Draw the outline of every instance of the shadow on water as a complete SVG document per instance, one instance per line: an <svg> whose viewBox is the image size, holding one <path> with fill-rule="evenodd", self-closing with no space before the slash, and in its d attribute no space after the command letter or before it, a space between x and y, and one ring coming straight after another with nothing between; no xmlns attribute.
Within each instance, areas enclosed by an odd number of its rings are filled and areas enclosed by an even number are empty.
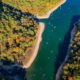
<svg viewBox="0 0 80 80"><path fill-rule="evenodd" d="M24 69L20 66L19 65L6 60L7 61L4 60L0 62L0 80L28 80L25 78L26 70Z"/></svg>
<svg viewBox="0 0 80 80"><path fill-rule="evenodd" d="M13 63L9 61L5 60L6 61L1 61L0 64L0 80L27 80L25 77L26 73L26 69L23 68L16 63ZM33 15L28 12L26 13L27 12L22 12L22 11L15 8L9 5L2 3L1 0L0 1L0 19L5 16L2 16L3 13L7 15L8 16L10 16L16 20L20 20L22 16L27 17L28 18L29 16L31 20L32 19L36 21L36 22L40 22L39 21L36 17L33 16L35 15ZM5 11L4 9L5 7Z"/></svg>
<svg viewBox="0 0 80 80"><path fill-rule="evenodd" d="M72 19L72 20L69 31L67 32L64 38L63 43L62 41L59 45L59 47L58 52L59 50L58 56L55 63L55 76L56 74L58 69L64 60L67 54L69 43L70 45L71 32L74 26L74 23L80 19L80 16L74 16Z"/></svg>

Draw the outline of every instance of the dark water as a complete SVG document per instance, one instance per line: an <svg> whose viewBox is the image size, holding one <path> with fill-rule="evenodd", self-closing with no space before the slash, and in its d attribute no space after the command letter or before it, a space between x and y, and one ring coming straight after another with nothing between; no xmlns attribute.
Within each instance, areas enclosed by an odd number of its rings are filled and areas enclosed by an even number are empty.
<svg viewBox="0 0 80 80"><path fill-rule="evenodd" d="M14 66L14 67L10 65L6 66L0 66L0 80L28 80L26 79L25 78L25 73L26 73L25 69L22 68L18 66Z"/></svg>
<svg viewBox="0 0 80 80"><path fill-rule="evenodd" d="M80 0L66 0L68 1L64 4L54 12L51 15L48 19L43 19L39 21L42 22L46 24L45 30L43 34L43 39L39 50L38 55L36 59L32 65L28 70L28 75L27 73L28 80L54 80L55 72L56 68L58 65L55 67L55 63L57 59L58 60L57 58L59 58L59 56L58 56L60 52L59 53L60 44L64 42L65 35L67 34L70 29L72 21L73 18L74 20L74 16L76 17L77 15L77 18L80 14ZM66 46L64 43L63 49L61 48L63 51L64 53L65 51L64 55L66 52L66 50L64 49ZM65 54L64 57L62 54L61 56L60 54L60 59L62 55L62 60L65 58ZM60 61L57 63L61 63Z"/></svg>

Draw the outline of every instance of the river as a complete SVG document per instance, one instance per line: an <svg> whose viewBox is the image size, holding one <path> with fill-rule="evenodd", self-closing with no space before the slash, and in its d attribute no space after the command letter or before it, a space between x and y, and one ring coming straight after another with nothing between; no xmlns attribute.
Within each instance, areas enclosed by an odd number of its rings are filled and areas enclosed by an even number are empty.
<svg viewBox="0 0 80 80"><path fill-rule="evenodd" d="M45 23L46 27L45 26L45 30L43 34L43 39L41 43L39 51L37 57L32 65L27 71L27 76L28 80L56 80L54 79L55 75L55 62L57 59L59 52L59 46L64 40L64 38L68 31L69 31L72 20L73 17L75 16L79 16L80 14L80 0L67 0L67 2L65 3L55 11L54 11L48 19L42 19L39 21ZM60 57L62 56L62 58L63 58L62 54ZM64 46L65 48L65 45Z"/></svg>

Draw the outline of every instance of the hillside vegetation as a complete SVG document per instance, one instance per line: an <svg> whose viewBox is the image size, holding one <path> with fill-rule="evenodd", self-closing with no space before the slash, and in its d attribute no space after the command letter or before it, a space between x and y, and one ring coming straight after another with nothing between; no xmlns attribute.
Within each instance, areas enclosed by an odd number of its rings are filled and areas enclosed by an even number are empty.
<svg viewBox="0 0 80 80"><path fill-rule="evenodd" d="M39 14L37 15L40 15L38 16L43 15L56 5L58 3L64 0L2 0L4 4L5 3L8 4L23 11L25 12L29 12L35 15Z"/></svg>
<svg viewBox="0 0 80 80"><path fill-rule="evenodd" d="M24 60L26 54L26 59L28 62L28 58L29 59L31 54L33 53L31 52L35 43L37 31L38 31L38 24L30 14L20 12L20 11L11 7L4 4L2 5L2 9L0 8L1 13L0 16L0 60L8 60L12 62L16 62L20 64L22 64L23 59Z"/></svg>
<svg viewBox="0 0 80 80"><path fill-rule="evenodd" d="M70 45L69 56L68 60L66 62L63 67L62 75L60 80L80 80L80 22L76 23L76 29L78 29L74 31L76 31L76 34L75 34L73 39Z"/></svg>

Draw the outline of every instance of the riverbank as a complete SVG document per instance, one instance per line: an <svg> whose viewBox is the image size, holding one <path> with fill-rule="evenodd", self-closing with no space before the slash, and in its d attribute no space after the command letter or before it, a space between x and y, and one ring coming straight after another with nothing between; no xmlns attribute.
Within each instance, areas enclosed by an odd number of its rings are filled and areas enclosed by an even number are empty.
<svg viewBox="0 0 80 80"><path fill-rule="evenodd" d="M63 4L67 1L66 0L62 0L60 1L54 5L52 6L54 7L45 14L46 15L40 16L37 15L37 18L42 19L49 18L49 17L53 11L54 11L58 8Z"/></svg>
<svg viewBox="0 0 80 80"><path fill-rule="evenodd" d="M55 80L60 80L60 76L62 72L63 66L66 62L68 60L70 48L70 43L69 46L67 54L64 61L63 61L56 74ZM76 26L74 26L73 30L71 32L71 37L70 41L71 43L73 39L76 32Z"/></svg>
<svg viewBox="0 0 80 80"><path fill-rule="evenodd" d="M40 44L42 40L42 34L44 30L45 26L43 23L39 23L40 26L39 30L37 34L37 42L34 49L32 54L28 62L28 64L27 62L24 66L23 64L23 68L29 68L32 64L36 57L39 49Z"/></svg>
<svg viewBox="0 0 80 80"><path fill-rule="evenodd" d="M44 23L40 23L40 28L38 32L37 39L37 43L34 49L33 53L30 58L26 65L23 65L23 68L29 68L32 64L36 57L38 52L40 43L42 39L42 34L44 30L44 25L45 27ZM53 7L49 12L48 10L48 13L43 16L36 16L40 19L47 18L49 18L49 17L53 11L54 11L59 7L66 2L66 0L62 0L60 1L54 6Z"/></svg>

